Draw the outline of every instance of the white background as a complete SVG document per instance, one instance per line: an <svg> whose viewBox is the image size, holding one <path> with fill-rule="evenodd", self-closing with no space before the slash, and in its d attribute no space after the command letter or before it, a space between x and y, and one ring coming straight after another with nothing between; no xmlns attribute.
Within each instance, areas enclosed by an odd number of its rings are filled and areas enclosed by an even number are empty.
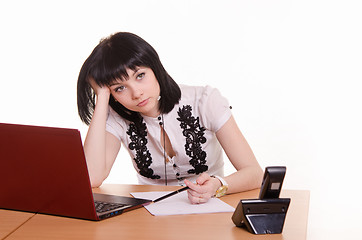
<svg viewBox="0 0 362 240"><path fill-rule="evenodd" d="M360 220L357 216L362 214L360 193L362 126L361 97L362 31L362 7L360 1L306 0L263 0L213 1L187 0L171 1L167 0L87 1L1 1L0 6L0 122L66 127L80 129L84 140L87 128L78 118L76 103L76 82L81 65L101 38L118 31L129 31L137 34L153 45L170 75L179 83L194 85L211 85L218 88L230 100L235 118L254 151L262 167L274 165L285 165L288 169L283 188L294 189L306 189L311 191L308 232L308 239L360 239ZM128 155L122 150L106 183L137 183ZM228 165L225 173L229 173L234 170Z"/></svg>

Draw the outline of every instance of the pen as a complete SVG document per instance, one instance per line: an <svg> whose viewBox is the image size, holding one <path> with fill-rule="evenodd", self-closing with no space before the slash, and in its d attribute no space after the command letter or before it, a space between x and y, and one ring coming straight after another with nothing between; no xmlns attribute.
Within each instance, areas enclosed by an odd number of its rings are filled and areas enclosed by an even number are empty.
<svg viewBox="0 0 362 240"><path fill-rule="evenodd" d="M163 196L158 198L155 200L153 200L153 203L163 200L176 194L186 190L190 188L189 187L186 187L179 189Z"/></svg>

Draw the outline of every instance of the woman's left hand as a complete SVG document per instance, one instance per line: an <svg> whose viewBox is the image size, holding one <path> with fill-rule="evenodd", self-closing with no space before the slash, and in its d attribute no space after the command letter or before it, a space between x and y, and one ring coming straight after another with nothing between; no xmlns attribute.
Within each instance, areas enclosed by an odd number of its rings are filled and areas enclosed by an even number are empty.
<svg viewBox="0 0 362 240"><path fill-rule="evenodd" d="M191 182L187 180L184 181L187 187L188 186L189 187L188 192L188 197L191 203L194 204L206 203L211 197L213 197L216 191L221 185L221 183L217 178L211 177L206 173L202 173L196 180L196 184Z"/></svg>

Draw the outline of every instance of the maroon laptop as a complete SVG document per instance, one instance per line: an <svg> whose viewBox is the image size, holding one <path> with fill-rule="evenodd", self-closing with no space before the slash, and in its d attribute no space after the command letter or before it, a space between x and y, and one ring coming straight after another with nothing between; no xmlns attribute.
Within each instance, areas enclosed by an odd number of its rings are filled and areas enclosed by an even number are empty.
<svg viewBox="0 0 362 240"><path fill-rule="evenodd" d="M151 202L150 200L140 199L102 194L93 194L91 187L80 134L78 130L74 129L57 128L21 125L0 123L0 181L2 185L0 189L0 208L47 214L93 220L100 220L120 214L125 211L135 209Z"/></svg>

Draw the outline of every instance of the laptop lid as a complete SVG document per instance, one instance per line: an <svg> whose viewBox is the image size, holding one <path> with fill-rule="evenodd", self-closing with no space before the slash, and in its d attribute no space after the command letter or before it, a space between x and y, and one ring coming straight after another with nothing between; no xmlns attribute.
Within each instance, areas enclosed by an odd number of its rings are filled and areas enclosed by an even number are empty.
<svg viewBox="0 0 362 240"><path fill-rule="evenodd" d="M0 123L0 181L2 184L0 198L0 208L48 214L94 220L101 220L96 212L80 134L78 130L74 129L33 126ZM127 208L132 209L136 207L140 207L144 204L150 202L149 200L140 200L129 197L125 197L127 200ZM102 219L114 215L112 214L103 215Z"/></svg>

